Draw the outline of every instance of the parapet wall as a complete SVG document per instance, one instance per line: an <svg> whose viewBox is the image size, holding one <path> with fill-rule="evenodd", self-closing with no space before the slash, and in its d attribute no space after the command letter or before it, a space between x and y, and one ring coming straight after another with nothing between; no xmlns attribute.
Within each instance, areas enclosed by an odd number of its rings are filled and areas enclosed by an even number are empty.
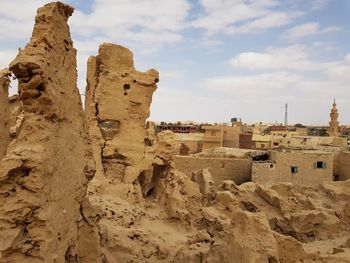
<svg viewBox="0 0 350 263"><path fill-rule="evenodd" d="M241 184L251 180L252 159L234 158L208 158L188 156L177 156L175 159L175 168L191 177L192 172L198 170L210 167L213 176L214 184L217 186L221 181L226 180L233 180L237 184Z"/></svg>

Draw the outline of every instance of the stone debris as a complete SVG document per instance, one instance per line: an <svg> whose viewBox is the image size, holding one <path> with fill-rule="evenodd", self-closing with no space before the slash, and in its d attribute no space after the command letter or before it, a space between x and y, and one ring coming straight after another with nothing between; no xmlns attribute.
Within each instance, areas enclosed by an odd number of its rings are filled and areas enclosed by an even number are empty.
<svg viewBox="0 0 350 263"><path fill-rule="evenodd" d="M39 8L31 41L18 55L7 70L0 71L0 197L0 263L56 262L68 263L133 262L190 262L224 263L237 262L249 263L324 262L350 262L350 181L324 183L318 187L284 184L267 187L250 182L237 185L231 180L223 181L217 188L213 187L212 170L206 169L195 171L190 177L176 170L174 164L174 157L180 149L172 132L164 131L155 135L153 123L147 121L153 94L160 78L156 69L141 73L135 69L131 51L121 46L105 43L100 46L98 56L89 57L85 106L84 113L76 83L76 54L66 21L74 9L58 1ZM19 95L8 99L8 90L11 73L19 80ZM231 158L242 157L255 158L260 152L229 152ZM209 154L226 155L226 150Z"/></svg>

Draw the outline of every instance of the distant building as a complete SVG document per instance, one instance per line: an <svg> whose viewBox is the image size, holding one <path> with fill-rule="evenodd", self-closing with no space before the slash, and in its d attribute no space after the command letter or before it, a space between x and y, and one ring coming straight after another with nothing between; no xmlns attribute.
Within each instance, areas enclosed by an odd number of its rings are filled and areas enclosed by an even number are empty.
<svg viewBox="0 0 350 263"><path fill-rule="evenodd" d="M254 161L252 167L252 181L262 185L270 185L280 183L291 183L310 186L316 186L323 182L333 180L334 153L321 151L315 151L299 150L295 151L291 150L286 150L280 151L272 150L270 153L270 157L268 161Z"/></svg>
<svg viewBox="0 0 350 263"><path fill-rule="evenodd" d="M308 135L311 136L327 136L328 127L322 126L311 126L309 127L308 128Z"/></svg>
<svg viewBox="0 0 350 263"><path fill-rule="evenodd" d="M181 124L180 122L175 124L171 123L165 123L163 122L156 126L156 131L158 132L166 130L169 130L175 133L197 133L202 132L200 125L185 124Z"/></svg>
<svg viewBox="0 0 350 263"><path fill-rule="evenodd" d="M253 149L263 150L267 150L271 149L272 136L271 135L267 135L253 134L252 139L253 145Z"/></svg>
<svg viewBox="0 0 350 263"><path fill-rule="evenodd" d="M339 125L338 118L339 116L338 111L336 107L336 103L334 98L333 106L331 110L330 116L331 120L330 119L329 126L328 135L331 136L337 137L340 135L339 130Z"/></svg>
<svg viewBox="0 0 350 263"><path fill-rule="evenodd" d="M339 137L309 136L294 136L292 137L273 137L272 140L272 148L284 148L297 149L295 148L302 149L316 149L322 146L342 147L346 147L347 145L347 140L348 139Z"/></svg>
<svg viewBox="0 0 350 263"><path fill-rule="evenodd" d="M232 127L242 127L243 124L242 123L241 118L233 117L235 118L231 118L231 121Z"/></svg>
<svg viewBox="0 0 350 263"><path fill-rule="evenodd" d="M239 148L244 149L253 149L254 145L252 138L253 135L251 134L239 134Z"/></svg>
<svg viewBox="0 0 350 263"><path fill-rule="evenodd" d="M279 130L281 131L271 131L270 134L271 136L276 137L288 137L297 136L301 134L297 131Z"/></svg>
<svg viewBox="0 0 350 263"><path fill-rule="evenodd" d="M288 131L288 128L286 126L278 125L272 125L274 126L270 126L267 128L267 132L269 133L279 131Z"/></svg>
<svg viewBox="0 0 350 263"><path fill-rule="evenodd" d="M202 151L203 144L202 140L203 140L204 133L176 133L175 136L175 140L179 143L180 147L180 151L182 145L182 149L187 149L186 154L180 152L181 155L194 154Z"/></svg>
<svg viewBox="0 0 350 263"><path fill-rule="evenodd" d="M223 125L208 125L206 126L202 126L202 127L205 131L203 139L203 150L205 149L221 147L235 148L239 148L239 135L241 131L241 127L234 127Z"/></svg>

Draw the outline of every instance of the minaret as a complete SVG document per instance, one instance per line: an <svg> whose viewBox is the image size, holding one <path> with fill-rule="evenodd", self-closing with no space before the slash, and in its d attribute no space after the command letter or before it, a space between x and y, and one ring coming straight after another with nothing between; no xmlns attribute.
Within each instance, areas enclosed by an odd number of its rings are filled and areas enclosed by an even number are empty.
<svg viewBox="0 0 350 263"><path fill-rule="evenodd" d="M333 106L331 110L330 116L331 120L329 123L330 127L328 132L329 136L331 136L335 137L339 136L339 125L338 118L339 116L338 111L336 107L336 102L334 98Z"/></svg>

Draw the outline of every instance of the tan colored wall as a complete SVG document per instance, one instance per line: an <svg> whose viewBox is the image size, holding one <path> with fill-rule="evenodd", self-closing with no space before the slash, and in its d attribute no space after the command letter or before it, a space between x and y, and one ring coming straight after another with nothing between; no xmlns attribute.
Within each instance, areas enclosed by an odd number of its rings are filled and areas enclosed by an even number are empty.
<svg viewBox="0 0 350 263"><path fill-rule="evenodd" d="M270 142L262 142L256 141L255 144L255 149L267 150L271 148L271 146Z"/></svg>
<svg viewBox="0 0 350 263"><path fill-rule="evenodd" d="M297 132L299 136L307 136L308 134L308 129L306 128L296 128L296 132Z"/></svg>
<svg viewBox="0 0 350 263"><path fill-rule="evenodd" d="M346 147L347 145L347 138L339 137L333 137L333 146Z"/></svg>
<svg viewBox="0 0 350 263"><path fill-rule="evenodd" d="M194 140L176 140L179 144L183 143L184 144L189 148L189 154L193 154L201 152L202 148L202 141Z"/></svg>
<svg viewBox="0 0 350 263"><path fill-rule="evenodd" d="M293 137L273 137L273 143L277 141L278 145L273 147L279 147L281 146L287 148L291 148L295 147L302 148L313 148L325 145L343 147L347 145L347 140L346 138L336 137L327 137L307 136L297 136Z"/></svg>
<svg viewBox="0 0 350 263"><path fill-rule="evenodd" d="M221 147L222 147L223 141L223 133L222 126L204 126L201 128L205 129L205 131L203 139L203 150L206 149Z"/></svg>
<svg viewBox="0 0 350 263"><path fill-rule="evenodd" d="M346 180L350 179L350 152L348 151L340 153L339 158L339 174L337 180L343 181Z"/></svg>
<svg viewBox="0 0 350 263"><path fill-rule="evenodd" d="M285 136L286 137L299 136L300 134L299 132L295 131L274 131L270 132L271 135L275 137L275 136L279 137L277 136L283 137Z"/></svg>
<svg viewBox="0 0 350 263"><path fill-rule="evenodd" d="M222 147L222 143L218 142L214 142L204 141L203 142L202 150L214 148Z"/></svg>
<svg viewBox="0 0 350 263"><path fill-rule="evenodd" d="M234 127L222 125L215 125L211 126L203 126L203 129L205 129L205 133L203 139L203 150L205 149L221 147L238 148L239 148L239 136L241 129L240 127Z"/></svg>
<svg viewBox="0 0 350 263"><path fill-rule="evenodd" d="M273 151L271 155L272 162L254 162L252 166L252 181L259 184L268 185L284 182L286 182L298 184L315 186L325 181L329 181L333 180L333 153L323 153L317 152L310 153L300 152L277 152ZM313 164L319 161L326 162L326 168L322 169L315 169ZM291 173L291 166L295 166L298 167L298 173L294 174Z"/></svg>
<svg viewBox="0 0 350 263"><path fill-rule="evenodd" d="M176 169L187 174L189 176L191 176L192 172L198 170L210 167L212 172L212 175L216 185L220 184L221 180L233 180L235 183L240 184L251 180L251 173L252 161L249 159L218 158L205 158L189 156L177 156L175 159L175 165Z"/></svg>
<svg viewBox="0 0 350 263"><path fill-rule="evenodd" d="M239 127L234 127L224 126L223 147L235 148L239 148L239 136L241 128Z"/></svg>

